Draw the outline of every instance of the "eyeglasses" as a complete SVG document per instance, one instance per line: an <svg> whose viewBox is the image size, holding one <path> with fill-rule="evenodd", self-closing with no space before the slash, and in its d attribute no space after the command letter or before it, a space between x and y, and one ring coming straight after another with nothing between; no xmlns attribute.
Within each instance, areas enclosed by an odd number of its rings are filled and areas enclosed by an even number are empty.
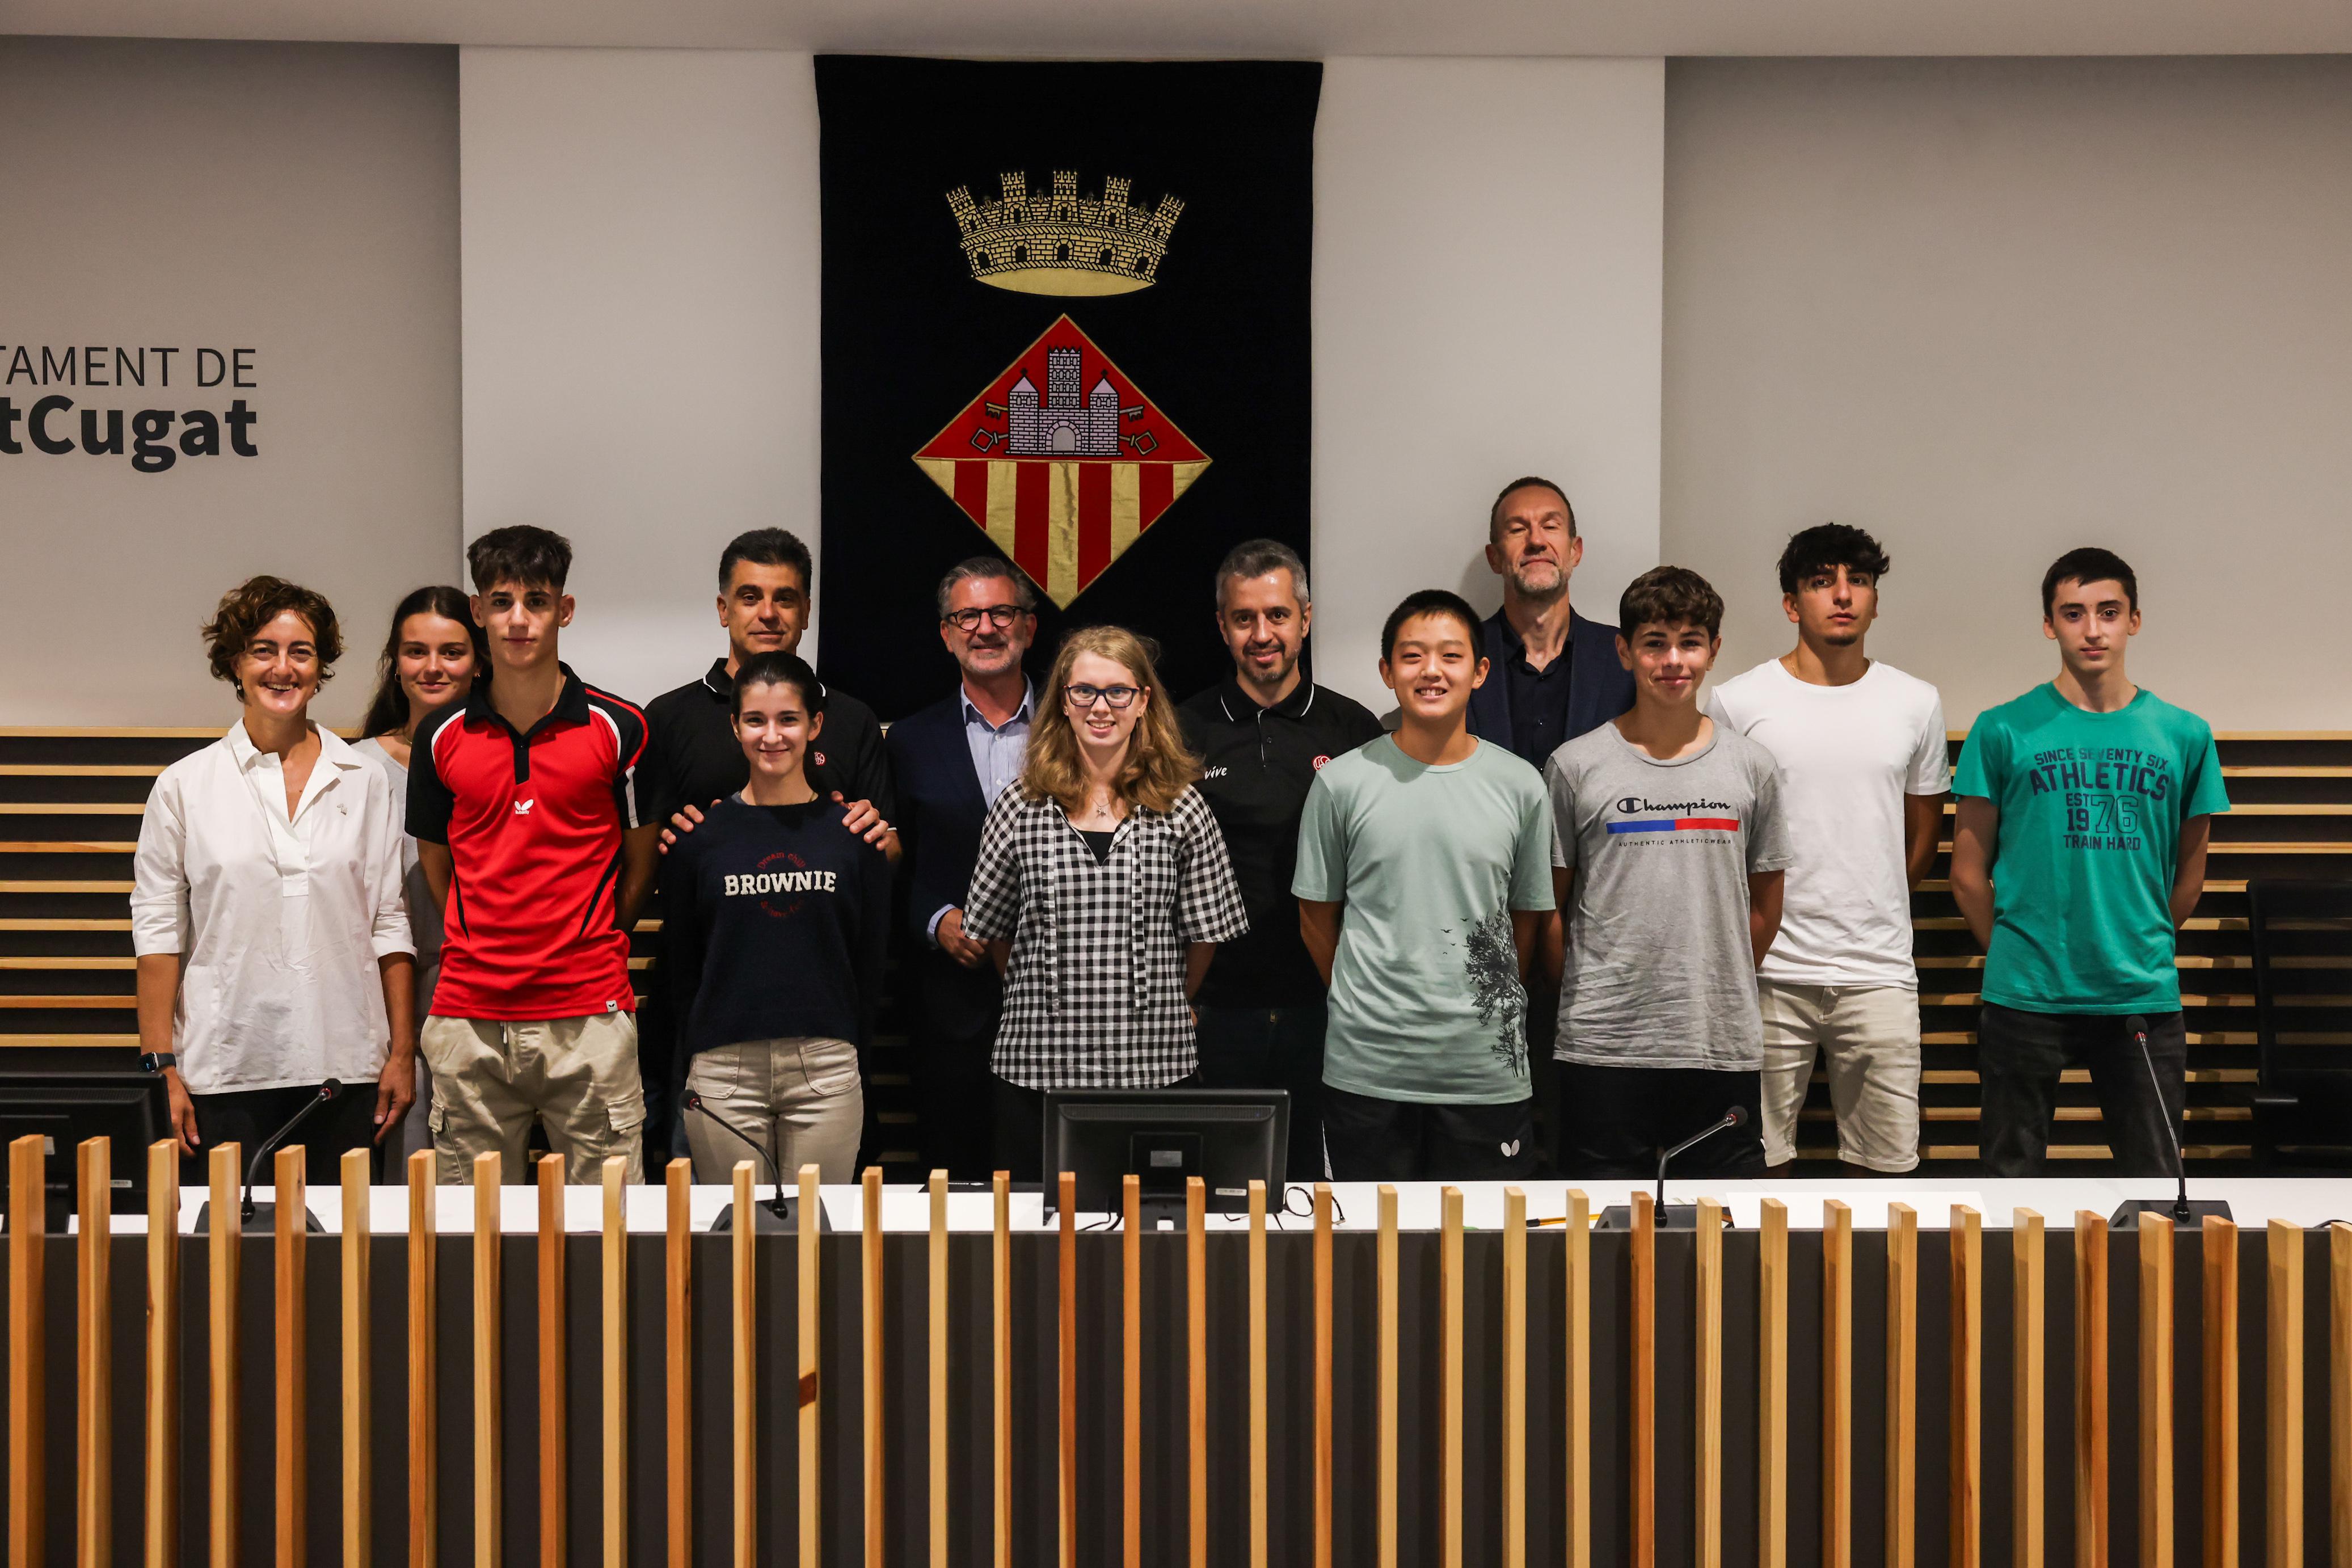
<svg viewBox="0 0 2352 1568"><path fill-rule="evenodd" d="M1071 705L1083 710L1090 709L1100 700L1115 710L1124 710L1131 706L1140 689L1129 685L1100 687L1085 684L1071 684L1066 688L1066 695Z"/></svg>
<svg viewBox="0 0 2352 1568"><path fill-rule="evenodd" d="M1024 611L1017 605L1002 604L982 608L970 607L951 612L941 617L943 623L952 624L966 633L976 631L984 616L993 627L1008 627Z"/></svg>

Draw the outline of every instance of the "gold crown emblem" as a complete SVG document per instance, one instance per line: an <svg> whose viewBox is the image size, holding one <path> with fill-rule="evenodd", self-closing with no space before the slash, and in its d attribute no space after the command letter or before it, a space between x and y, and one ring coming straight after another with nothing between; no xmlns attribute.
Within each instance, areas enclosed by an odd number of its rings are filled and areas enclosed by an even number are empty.
<svg viewBox="0 0 2352 1568"><path fill-rule="evenodd" d="M976 280L1011 291L1061 296L1098 296L1131 292L1151 286L1183 202L1166 195L1150 210L1129 204L1130 180L1108 177L1100 198L1080 197L1076 172L1055 171L1049 194L1030 191L1025 173L1003 173L1001 197L976 203L966 186L956 187L946 197L961 231L961 244Z"/></svg>

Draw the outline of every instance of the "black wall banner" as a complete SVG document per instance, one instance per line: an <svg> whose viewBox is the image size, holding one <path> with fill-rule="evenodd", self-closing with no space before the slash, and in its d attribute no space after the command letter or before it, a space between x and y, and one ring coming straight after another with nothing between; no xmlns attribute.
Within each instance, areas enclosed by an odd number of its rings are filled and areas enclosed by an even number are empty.
<svg viewBox="0 0 2352 1568"><path fill-rule="evenodd" d="M1308 552L1312 147L1321 67L1311 63L998 63L832 56L815 61L822 128L823 312L822 673L894 719L946 695L955 678L936 635L936 581L956 561L995 551L1032 578L1041 602L1038 671L1066 626L1116 622L1160 639L1166 683L1180 699L1222 678L1229 662L1213 630L1213 571L1233 544L1264 535Z"/></svg>

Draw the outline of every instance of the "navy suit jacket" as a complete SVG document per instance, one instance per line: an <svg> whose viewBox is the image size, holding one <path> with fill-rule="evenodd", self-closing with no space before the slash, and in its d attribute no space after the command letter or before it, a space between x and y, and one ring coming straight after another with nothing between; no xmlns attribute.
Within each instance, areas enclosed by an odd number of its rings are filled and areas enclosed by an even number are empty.
<svg viewBox="0 0 2352 1568"><path fill-rule="evenodd" d="M905 851L908 911L920 974L920 1010L927 1030L936 1037L992 1037L1002 990L992 963L966 970L932 946L928 930L931 916L945 906L962 907L967 898L988 808L972 761L962 718L961 691L890 725L885 740L898 788L898 830Z"/></svg>
<svg viewBox="0 0 2352 1568"><path fill-rule="evenodd" d="M1573 739L1629 710L1633 703L1633 677L1621 664L1615 647L1618 627L1587 619L1570 609L1569 644L1570 661L1566 739ZM1491 665L1486 683L1472 693L1467 715L1469 732L1511 748L1512 730L1508 679L1505 670L1507 646L1504 617L1499 610L1481 625L1480 653ZM1547 759L1528 759L1539 769Z"/></svg>

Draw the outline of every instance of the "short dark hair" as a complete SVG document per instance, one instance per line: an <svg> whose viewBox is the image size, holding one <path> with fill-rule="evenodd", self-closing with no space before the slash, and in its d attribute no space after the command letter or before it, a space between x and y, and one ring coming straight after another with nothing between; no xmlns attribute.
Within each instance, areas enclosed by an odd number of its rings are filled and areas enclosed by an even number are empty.
<svg viewBox="0 0 2352 1568"><path fill-rule="evenodd" d="M1891 571L1891 558L1871 533L1852 525L1830 522L1806 528L1791 535L1778 562L1779 580L1784 595L1795 595L1805 578L1843 566L1850 573L1869 573L1875 580Z"/></svg>
<svg viewBox="0 0 2352 1568"><path fill-rule="evenodd" d="M206 640L210 668L215 678L230 683L243 696L236 672L236 662L257 632L282 613L291 611L307 621L319 658L320 686L331 678L333 663L342 653L338 619L330 603L315 591L265 574L249 578L222 596L213 618L201 626L200 632Z"/></svg>
<svg viewBox="0 0 2352 1568"><path fill-rule="evenodd" d="M569 540L551 531L530 525L509 525L482 534L467 546L469 573L477 593L486 593L503 582L562 591L573 554Z"/></svg>
<svg viewBox="0 0 2352 1568"><path fill-rule="evenodd" d="M737 669L730 706L730 717L740 717L745 691L751 686L779 684L791 686L798 691L806 712L813 715L824 711L825 689L811 666L795 655L779 652L762 652L742 660Z"/></svg>
<svg viewBox="0 0 2352 1568"><path fill-rule="evenodd" d="M1619 608L1619 631L1629 642L1643 625L1703 626L1711 639L1718 637L1725 605L1720 595L1703 576L1689 569L1673 565L1660 565L1633 579L1622 595Z"/></svg>
<svg viewBox="0 0 2352 1568"><path fill-rule="evenodd" d="M1389 616L1381 632L1381 661L1390 660L1402 626L1410 619L1423 616L1442 616L1454 617L1465 626L1475 654L1481 637L1480 619L1469 603L1454 593L1441 589L1424 589L1407 595Z"/></svg>
<svg viewBox="0 0 2352 1568"><path fill-rule="evenodd" d="M2137 592L2136 574L2125 561L2114 552L2100 547L2084 547L2067 552L2056 560L2043 575L2042 593L2045 621L2053 615L2056 591L2066 583L2086 584L2112 580L2123 585L2130 612L2137 614Z"/></svg>
<svg viewBox="0 0 2352 1568"><path fill-rule="evenodd" d="M936 592L937 610L944 620L955 585L963 581L1005 579L1013 583L1014 606L1025 613L1035 613L1035 597L1028 579L1013 562L1000 555L982 554L968 558L950 567L939 583Z"/></svg>
<svg viewBox="0 0 2352 1568"><path fill-rule="evenodd" d="M1230 581L1237 578L1245 581L1280 571L1289 574L1293 592L1302 607L1311 606L1311 592L1305 564L1293 547L1275 540L1261 538L1244 542L1230 551L1218 566L1214 584L1215 602L1222 612Z"/></svg>
<svg viewBox="0 0 2352 1568"><path fill-rule="evenodd" d="M1578 527L1572 506L1559 484L1541 477L1529 475L1514 479L1498 491L1490 506L1490 543L1499 533L1499 515L1502 501L1517 489L1533 487L1547 489L1558 496L1566 513L1570 537L1577 535Z"/></svg>
<svg viewBox="0 0 2352 1568"><path fill-rule="evenodd" d="M793 532L772 527L750 530L736 536L724 549L719 563L718 580L719 591L724 594L730 585L732 571L738 563L747 561L759 565L793 567L799 573L803 594L813 592L814 579L813 559L807 547Z"/></svg>

